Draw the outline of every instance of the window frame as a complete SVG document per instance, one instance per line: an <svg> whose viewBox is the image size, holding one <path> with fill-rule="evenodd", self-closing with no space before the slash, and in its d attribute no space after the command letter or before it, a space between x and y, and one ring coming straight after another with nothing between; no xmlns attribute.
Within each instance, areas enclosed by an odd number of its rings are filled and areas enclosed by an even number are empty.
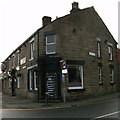
<svg viewBox="0 0 120 120"><path fill-rule="evenodd" d="M19 67L20 63L20 51L17 51L17 64Z"/></svg>
<svg viewBox="0 0 120 120"><path fill-rule="evenodd" d="M113 49L112 45L108 45L108 56L109 58L108 59L112 61L113 59Z"/></svg>
<svg viewBox="0 0 120 120"><path fill-rule="evenodd" d="M35 43L34 39L35 41L34 37L33 37L30 42L30 60L33 60L34 58L34 54L35 47Z"/></svg>
<svg viewBox="0 0 120 120"><path fill-rule="evenodd" d="M99 82L99 84L103 84L103 78L102 75L103 77L102 72L102 67L99 66L98 69Z"/></svg>
<svg viewBox="0 0 120 120"><path fill-rule="evenodd" d="M110 83L114 83L114 69L112 68L110 68Z"/></svg>
<svg viewBox="0 0 120 120"><path fill-rule="evenodd" d="M33 85L33 82L32 79L33 81L32 76L32 70L29 70L29 90L33 90L32 83Z"/></svg>
<svg viewBox="0 0 120 120"><path fill-rule="evenodd" d="M15 67L15 63L16 57L14 53L12 56L12 65L13 69Z"/></svg>
<svg viewBox="0 0 120 120"><path fill-rule="evenodd" d="M37 82L38 84L37 79L37 72L32 69L29 69L28 72L28 89L31 90L38 90L38 88L37 85L38 87Z"/></svg>
<svg viewBox="0 0 120 120"><path fill-rule="evenodd" d="M51 54L55 54L56 52L56 35L52 34L54 35L48 35L45 37L46 43L46 53L47 55ZM55 45L55 51L51 52L48 51L48 46L52 46L50 45ZM48 43L48 37L51 37L49 36L54 36L54 42Z"/></svg>
<svg viewBox="0 0 120 120"><path fill-rule="evenodd" d="M12 86L12 79L10 78L8 79L9 83L8 81L8 87L11 88Z"/></svg>
<svg viewBox="0 0 120 120"><path fill-rule="evenodd" d="M34 82L34 90L38 90L37 83L37 72L35 71L33 72Z"/></svg>
<svg viewBox="0 0 120 120"><path fill-rule="evenodd" d="M68 67L68 90L80 90L84 89L84 69L83 65L72 65ZM79 71L79 75L81 76L81 84L80 82L81 86L80 85L78 86L69 86L69 82L70 84L69 79L69 69L72 68L77 68L75 69ZM77 71L76 70L76 72L77 72ZM79 78L79 80L80 80L80 79Z"/></svg>
<svg viewBox="0 0 120 120"><path fill-rule="evenodd" d="M97 57L100 58L101 58L101 42L99 41L97 41Z"/></svg>

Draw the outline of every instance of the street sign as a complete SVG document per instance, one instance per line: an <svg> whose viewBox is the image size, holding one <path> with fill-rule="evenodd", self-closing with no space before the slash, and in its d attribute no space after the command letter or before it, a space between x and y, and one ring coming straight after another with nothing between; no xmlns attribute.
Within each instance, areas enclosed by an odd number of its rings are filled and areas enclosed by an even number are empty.
<svg viewBox="0 0 120 120"><path fill-rule="evenodd" d="M68 70L67 69L63 69L62 72L62 74L67 74L68 72Z"/></svg>

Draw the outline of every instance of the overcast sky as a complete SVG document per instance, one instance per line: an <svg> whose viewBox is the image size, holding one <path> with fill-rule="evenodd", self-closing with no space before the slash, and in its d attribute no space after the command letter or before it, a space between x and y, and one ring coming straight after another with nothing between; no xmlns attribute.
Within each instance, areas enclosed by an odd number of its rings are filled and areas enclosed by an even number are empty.
<svg viewBox="0 0 120 120"><path fill-rule="evenodd" d="M79 8L81 8L81 9L93 6L102 19L106 25L117 42L118 42L118 1L120 0L0 0L0 18L1 16L0 25L0 62L4 61L13 50L15 49L23 42L34 32L39 28L42 26L42 17L45 16L51 16L53 21L56 17L56 16L59 17L63 16L69 13L72 7L71 4L73 1L79 2Z"/></svg>

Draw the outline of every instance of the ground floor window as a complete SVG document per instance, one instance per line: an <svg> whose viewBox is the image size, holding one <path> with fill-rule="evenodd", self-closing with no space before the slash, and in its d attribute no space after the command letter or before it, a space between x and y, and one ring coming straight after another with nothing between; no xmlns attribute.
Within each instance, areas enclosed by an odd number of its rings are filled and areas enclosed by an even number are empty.
<svg viewBox="0 0 120 120"><path fill-rule="evenodd" d="M112 68L110 68L110 83L114 83L114 69Z"/></svg>
<svg viewBox="0 0 120 120"><path fill-rule="evenodd" d="M9 80L8 85L9 88L11 88L12 84L12 79L11 78L7 79Z"/></svg>
<svg viewBox="0 0 120 120"><path fill-rule="evenodd" d="M18 83L19 85L18 80L18 79L13 78L15 79L9 78L8 81L9 79L8 86L10 88L14 85L15 88L18 88L19 87ZM13 84L13 82L14 82L14 83Z"/></svg>
<svg viewBox="0 0 120 120"><path fill-rule="evenodd" d="M103 84L102 71L102 67L98 67L99 80L99 84Z"/></svg>
<svg viewBox="0 0 120 120"><path fill-rule="evenodd" d="M28 89L31 90L38 90L37 83L38 83L37 80L37 72L32 70L28 70Z"/></svg>
<svg viewBox="0 0 120 120"><path fill-rule="evenodd" d="M69 85L68 89L83 89L84 88L83 83L83 78L84 80L83 73L83 66L82 66L76 65L78 66L69 66L68 69L68 77Z"/></svg>

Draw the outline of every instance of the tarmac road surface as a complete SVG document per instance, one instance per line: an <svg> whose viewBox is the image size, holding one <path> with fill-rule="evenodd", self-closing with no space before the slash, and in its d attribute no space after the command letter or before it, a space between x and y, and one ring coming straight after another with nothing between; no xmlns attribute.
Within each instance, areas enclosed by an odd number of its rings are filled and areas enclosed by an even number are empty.
<svg viewBox="0 0 120 120"><path fill-rule="evenodd" d="M16 108L10 109L3 109L2 116L4 118L79 118L83 119L84 118L88 118L88 120L96 120L102 118L111 118L111 120L115 120L112 118L118 119L120 114L119 106L120 98L112 98L107 100L96 102L83 104L83 105L64 106L60 107L51 107L53 106L38 108L30 108L26 109L22 108L21 109Z"/></svg>

